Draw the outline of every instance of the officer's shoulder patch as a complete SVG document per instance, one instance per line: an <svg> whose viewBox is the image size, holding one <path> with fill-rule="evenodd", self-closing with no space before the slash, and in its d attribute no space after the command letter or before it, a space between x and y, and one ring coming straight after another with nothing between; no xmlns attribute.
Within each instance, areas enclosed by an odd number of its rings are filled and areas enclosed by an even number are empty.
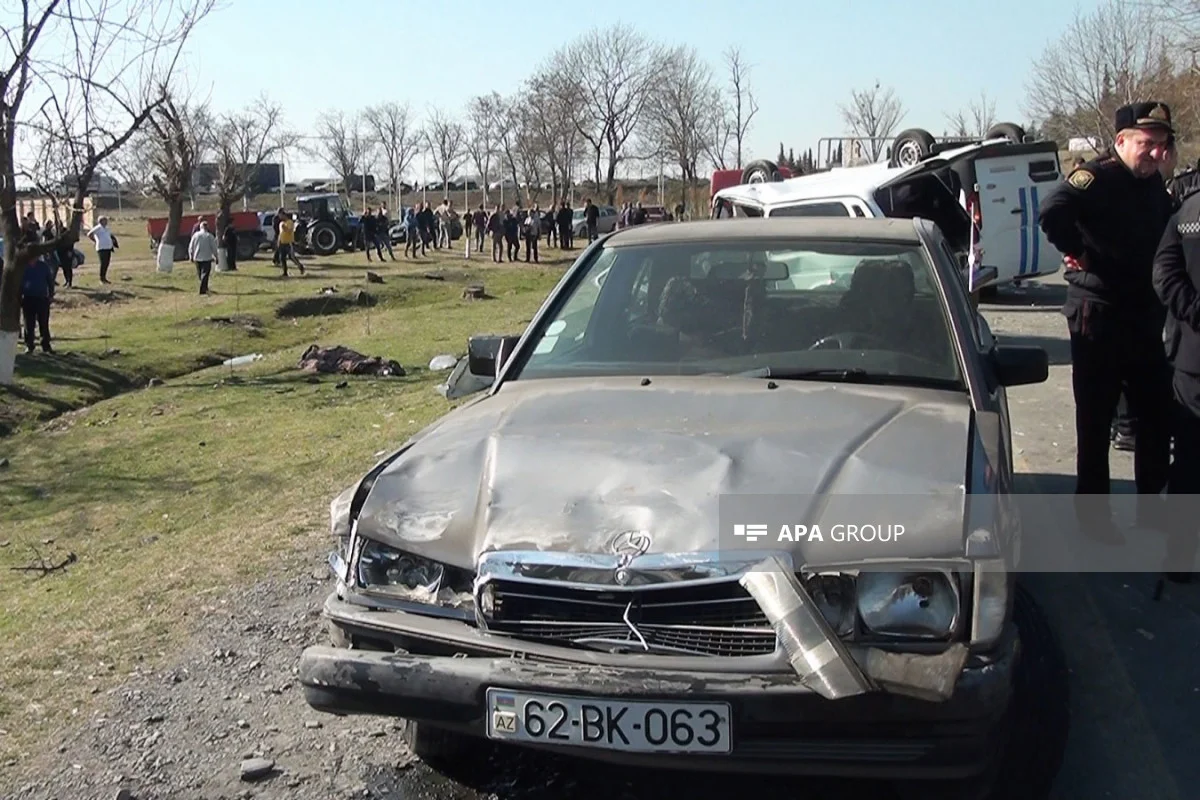
<svg viewBox="0 0 1200 800"><path fill-rule="evenodd" d="M1080 168L1071 173L1068 179L1070 185L1080 190L1087 189L1092 183L1095 177L1093 173L1086 169Z"/></svg>

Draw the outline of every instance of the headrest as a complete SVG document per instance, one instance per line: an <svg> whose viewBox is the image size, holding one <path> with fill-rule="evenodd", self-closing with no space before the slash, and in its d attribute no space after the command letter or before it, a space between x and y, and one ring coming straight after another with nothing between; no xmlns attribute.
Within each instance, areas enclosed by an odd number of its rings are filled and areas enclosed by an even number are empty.
<svg viewBox="0 0 1200 800"><path fill-rule="evenodd" d="M915 293L915 280L911 265L900 259L863 259L856 268L851 281L850 294L871 296L892 297L898 300L909 300Z"/></svg>

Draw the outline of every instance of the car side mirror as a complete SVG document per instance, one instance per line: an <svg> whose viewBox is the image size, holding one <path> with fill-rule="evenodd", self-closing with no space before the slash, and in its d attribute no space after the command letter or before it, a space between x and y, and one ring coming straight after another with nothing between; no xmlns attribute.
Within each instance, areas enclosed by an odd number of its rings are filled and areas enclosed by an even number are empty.
<svg viewBox="0 0 1200 800"><path fill-rule="evenodd" d="M514 350L520 336L479 335L468 338L468 371L475 376L494 378L498 375L500 370Z"/></svg>
<svg viewBox="0 0 1200 800"><path fill-rule="evenodd" d="M1000 345L994 348L989 356L1000 384L1007 387L1040 383L1045 382L1048 378L1049 358L1044 348L1033 346Z"/></svg>

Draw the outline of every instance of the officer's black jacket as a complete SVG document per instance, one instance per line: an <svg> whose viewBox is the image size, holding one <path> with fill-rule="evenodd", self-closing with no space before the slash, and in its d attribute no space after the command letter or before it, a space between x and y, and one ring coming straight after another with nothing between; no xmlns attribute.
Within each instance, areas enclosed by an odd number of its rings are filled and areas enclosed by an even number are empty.
<svg viewBox="0 0 1200 800"><path fill-rule="evenodd" d="M1165 226L1171 215L1171 198L1159 173L1147 178L1137 178L1112 151L1080 166L1047 197L1039 216L1039 224L1051 243L1063 254L1087 259L1088 270L1067 270L1068 294L1085 297L1133 310L1157 306L1150 275L1155 254Z"/></svg>
<svg viewBox="0 0 1200 800"><path fill-rule="evenodd" d="M1168 311L1167 345L1176 367L1185 372L1200 374L1200 288L1200 232L1200 186L1187 194L1177 212L1171 219L1162 237L1153 265L1153 285L1156 293Z"/></svg>
<svg viewBox="0 0 1200 800"><path fill-rule="evenodd" d="M1172 178L1167 184L1169 191L1176 201L1176 208L1185 196L1200 187L1200 171L1195 168L1191 168Z"/></svg>

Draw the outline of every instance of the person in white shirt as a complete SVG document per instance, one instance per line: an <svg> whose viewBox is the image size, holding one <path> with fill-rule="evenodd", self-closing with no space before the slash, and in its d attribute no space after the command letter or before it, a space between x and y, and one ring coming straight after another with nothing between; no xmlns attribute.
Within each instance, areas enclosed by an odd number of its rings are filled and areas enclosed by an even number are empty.
<svg viewBox="0 0 1200 800"><path fill-rule="evenodd" d="M101 283L106 284L110 283L107 276L112 254L117 245L116 238L108 227L108 218L103 216L98 219L98 224L88 231L87 235L95 244L100 266L99 272Z"/></svg>
<svg viewBox="0 0 1200 800"><path fill-rule="evenodd" d="M217 255L218 245L216 238L209 230L207 221L202 221L197 231L193 235L189 243L189 257L196 265L200 286L199 293L206 296L209 292L208 285L213 263Z"/></svg>
<svg viewBox="0 0 1200 800"><path fill-rule="evenodd" d="M542 214L539 205L535 203L533 208L529 211L524 224L525 252L525 262L529 263L531 254L533 262L537 263L539 259L538 247L542 228Z"/></svg>

